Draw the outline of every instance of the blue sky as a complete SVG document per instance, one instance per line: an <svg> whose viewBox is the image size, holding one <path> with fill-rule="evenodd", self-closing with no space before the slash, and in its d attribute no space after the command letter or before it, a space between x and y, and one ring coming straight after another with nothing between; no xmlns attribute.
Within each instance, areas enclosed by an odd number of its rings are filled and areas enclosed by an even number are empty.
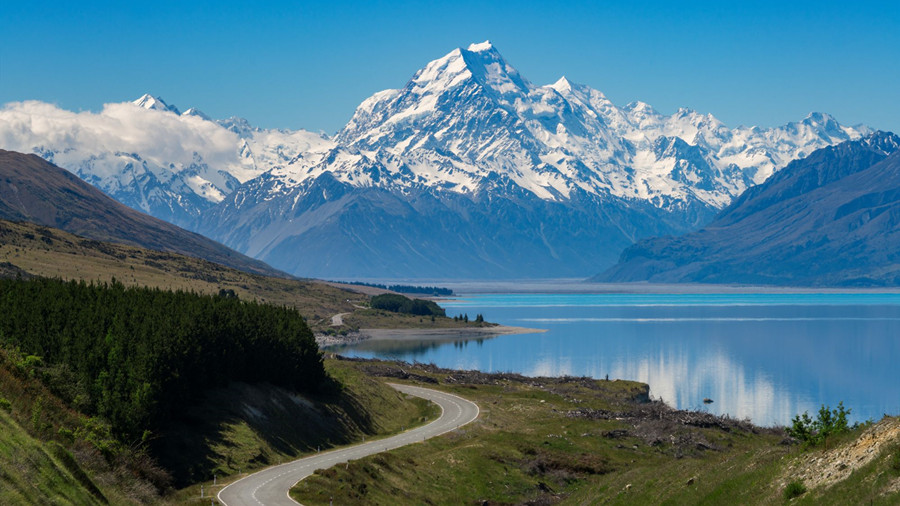
<svg viewBox="0 0 900 506"><path fill-rule="evenodd" d="M458 47L489 39L511 64L535 84L550 84L561 76L601 90L618 106L639 99L668 114L683 106L713 114L730 126L747 125L773 126L804 118L811 111L829 112L844 124L863 124L900 133L900 2L720 2L340 2L267 2L262 8L253 2L34 2L3 2L0 8L0 103L30 99L48 101L71 110L99 110L103 103L131 100L148 91L183 109L194 106L214 117L243 116L260 127L301 128L332 133L345 123L361 100L382 89L402 87L418 68Z"/></svg>

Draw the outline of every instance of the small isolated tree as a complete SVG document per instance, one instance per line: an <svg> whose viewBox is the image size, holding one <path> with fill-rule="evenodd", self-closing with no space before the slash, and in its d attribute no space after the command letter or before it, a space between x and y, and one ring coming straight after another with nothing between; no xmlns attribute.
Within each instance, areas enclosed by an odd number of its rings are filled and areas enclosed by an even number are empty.
<svg viewBox="0 0 900 506"><path fill-rule="evenodd" d="M845 409L841 400L836 409L830 409L823 404L820 409L816 420L812 420L807 411L800 415L796 415L792 420L792 426L786 429L789 435L809 445L816 445L824 441L827 447L827 436L847 432L850 428L848 420L851 409Z"/></svg>

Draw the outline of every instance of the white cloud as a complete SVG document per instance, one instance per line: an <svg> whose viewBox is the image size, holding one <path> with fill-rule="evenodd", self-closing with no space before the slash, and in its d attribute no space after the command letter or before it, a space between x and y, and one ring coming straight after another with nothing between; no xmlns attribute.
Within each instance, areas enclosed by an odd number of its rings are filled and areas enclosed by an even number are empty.
<svg viewBox="0 0 900 506"><path fill-rule="evenodd" d="M194 153L199 154L210 167L243 173L236 149L239 141L237 135L212 122L191 116L182 117L168 112L144 109L129 103L106 104L100 113L66 111L54 105L38 101L10 102L0 110L0 148L30 153L36 149L43 148L56 152L55 162L63 166L101 154L119 152L136 153L152 164L177 172L194 161ZM102 177L111 174L97 174ZM246 179L235 173L239 179Z"/></svg>

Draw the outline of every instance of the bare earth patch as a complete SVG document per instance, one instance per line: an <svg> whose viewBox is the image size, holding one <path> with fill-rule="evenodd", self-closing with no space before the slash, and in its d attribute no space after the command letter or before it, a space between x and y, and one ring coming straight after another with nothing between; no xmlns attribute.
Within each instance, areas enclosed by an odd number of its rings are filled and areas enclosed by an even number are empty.
<svg viewBox="0 0 900 506"><path fill-rule="evenodd" d="M810 454L808 459L796 462L788 467L783 477L784 483L797 479L801 480L808 488L827 487L845 479L855 470L866 465L879 455L884 447L900 440L900 418L894 417L886 417L865 431L861 436L851 443L827 451ZM891 487L896 488L900 482Z"/></svg>

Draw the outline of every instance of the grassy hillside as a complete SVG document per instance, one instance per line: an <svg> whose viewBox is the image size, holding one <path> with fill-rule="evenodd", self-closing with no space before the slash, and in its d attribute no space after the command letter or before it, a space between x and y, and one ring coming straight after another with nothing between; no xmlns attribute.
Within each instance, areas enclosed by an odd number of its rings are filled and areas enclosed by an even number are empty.
<svg viewBox="0 0 900 506"><path fill-rule="evenodd" d="M208 504L209 500L199 501L201 484L208 493L218 490L211 479L216 475L218 488L227 478L337 445L383 436L434 419L438 414L436 406L419 399L407 399L393 389L342 362L326 361L327 369L336 387L317 396L304 396L272 385L236 383L212 391L149 442L158 460L152 460L139 443L116 441L103 419L89 417L70 408L40 382L41 373L18 354L0 349L0 504Z"/></svg>
<svg viewBox="0 0 900 506"><path fill-rule="evenodd" d="M305 317L309 326L316 332L351 332L360 328L399 328L441 326L460 327L466 325L448 318L437 318L436 322L416 316L362 309L368 304L369 296L354 290L352 285L341 285L310 280L298 280L252 274L193 257L88 239L59 230L29 223L0 220L0 276L30 275L92 281L110 282L113 278L127 286L142 286L173 290L183 290L206 294L217 294L222 290L232 290L239 298L295 308ZM347 312L344 326L331 327L331 316Z"/></svg>
<svg viewBox="0 0 900 506"><path fill-rule="evenodd" d="M157 467L137 445L133 447L116 440L111 434L109 424L101 419L87 416L76 411L59 399L41 380L40 366L14 351L0 348L0 405L4 414L0 434L0 504L150 504L159 501L159 490L167 488L169 481L167 473Z"/></svg>
<svg viewBox="0 0 900 506"><path fill-rule="evenodd" d="M805 481L808 490L794 500L806 504L896 504L900 499L900 419L886 418L877 436L872 436L873 427L863 427L830 443L828 452L787 442L784 432L699 412L676 411L658 402L646 402L646 385L623 381L602 381L580 378L527 378L516 375L441 370L430 366L356 361L352 364L368 374L420 384L452 392L479 403L482 411L478 421L445 437L357 461L348 466L321 471L296 486L291 496L305 505L348 504L777 504L785 502L785 490L792 481ZM855 453L841 450L857 442L873 441ZM813 482L805 476L832 476L832 482ZM871 457L869 461L858 460L859 454Z"/></svg>
<svg viewBox="0 0 900 506"><path fill-rule="evenodd" d="M199 497L200 485L216 493L226 484L253 471L334 447L386 436L432 420L440 414L438 406L417 398L409 399L384 383L343 362L326 359L326 368L330 376L340 385L339 389L321 396L301 397L291 392L265 385L234 384L227 388L210 392L203 402L189 412L170 432L177 435L163 442L162 463L180 475L193 477L193 485L182 488L170 500L180 504ZM219 477L213 485L213 475Z"/></svg>
<svg viewBox="0 0 900 506"><path fill-rule="evenodd" d="M0 177L5 182L0 187L0 219L32 222L60 229L96 240L139 246L156 250L174 252L209 260L246 271L269 275L280 275L281 272L258 260L243 255L217 242L125 206L70 172L54 165L34 154L26 154L0 149Z"/></svg>
<svg viewBox="0 0 900 506"><path fill-rule="evenodd" d="M0 474L0 503L9 505L18 504L58 504L91 505L107 503L107 499L90 480L68 451L57 443L46 443L32 437L4 410L0 410L0 460L2 467Z"/></svg>

